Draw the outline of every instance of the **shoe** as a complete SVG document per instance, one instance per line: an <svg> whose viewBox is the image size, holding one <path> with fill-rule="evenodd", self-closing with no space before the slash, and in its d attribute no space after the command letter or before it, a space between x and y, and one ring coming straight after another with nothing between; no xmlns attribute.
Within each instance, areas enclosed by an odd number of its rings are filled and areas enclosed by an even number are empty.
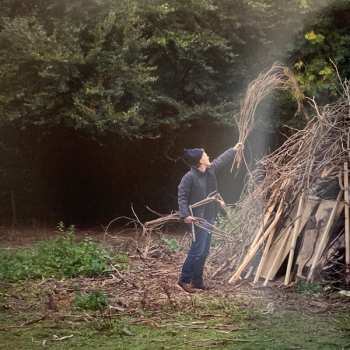
<svg viewBox="0 0 350 350"><path fill-rule="evenodd" d="M190 283L186 283L179 281L178 282L178 286L180 286L185 292L190 293L194 293L196 292L192 287Z"/></svg>
<svg viewBox="0 0 350 350"><path fill-rule="evenodd" d="M197 289L198 289L206 291L210 290L210 287L207 285L203 283L196 284L192 283L191 286L192 288Z"/></svg>

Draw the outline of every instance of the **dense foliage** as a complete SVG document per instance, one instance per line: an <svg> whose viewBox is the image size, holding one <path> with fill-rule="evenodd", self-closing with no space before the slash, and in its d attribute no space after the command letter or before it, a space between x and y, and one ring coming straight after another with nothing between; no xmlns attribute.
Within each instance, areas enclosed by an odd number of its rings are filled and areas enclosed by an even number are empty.
<svg viewBox="0 0 350 350"><path fill-rule="evenodd" d="M322 101L337 97L338 91L337 79L330 58L336 63L342 76L349 77L349 32L350 4L343 0L41 0L2 0L0 4L0 155L2 162L0 172L0 216L20 220L42 216L51 221L64 218L67 203L74 208L81 207L75 197L84 195L82 207L99 196L106 205L128 192L130 198L119 201L128 207L134 193L139 199L146 186L150 191L143 196L149 198L159 186L157 179L152 180L152 166L172 153L177 157L183 148L192 144L207 147L211 143L217 144L214 153L223 147L221 133L213 134L213 126L231 126L247 84L262 70L279 60L293 68L305 93ZM272 134L284 123L299 127L305 123L301 116L295 116L295 103L287 96L280 96L266 106L267 117L259 127ZM151 173L142 177L129 171L130 183L122 179L124 169L116 163L126 163L129 170L130 153L133 157L146 149L147 157L141 156L134 161ZM108 165L101 167L101 144L107 147L102 154L115 153L115 158L104 156ZM77 195L73 190L75 177L79 186L87 185ZM164 170L174 165L170 162L160 165ZM193 135L186 138L182 135L192 128ZM164 177L164 171L154 168L158 176ZM173 203L161 194L158 199ZM96 176L95 184L90 180L92 172ZM110 190L110 183L122 189ZM112 211L98 205L104 213ZM177 180L169 170L169 179Z"/></svg>
<svg viewBox="0 0 350 350"><path fill-rule="evenodd" d="M237 97L248 80L273 60L282 59L286 49L293 47L293 38L304 17L314 6L312 1L182 0L167 2L159 0L117 0L61 0L32 0L26 1L3 1L1 6L0 39L0 120L24 127L31 125L49 127L59 125L96 132L112 131L127 137L143 137L173 129L199 118L225 123L231 120L232 113L238 106ZM320 68L322 76L327 76L329 70L312 60L312 69L306 73L306 89L312 71ZM323 44L323 35L310 32L306 37L310 44ZM346 38L340 39L341 33L337 33L338 41L330 40L336 52L339 45L346 45ZM305 42L305 53L311 50ZM296 64L299 68L303 63L299 60ZM314 61L315 51L311 55Z"/></svg>
<svg viewBox="0 0 350 350"><path fill-rule="evenodd" d="M350 52L349 48L350 40L350 5L348 1L339 0L333 2L332 6L327 7L325 11L317 13L319 14L310 20L302 34L304 38L299 37L296 43L296 47L293 53L293 61L295 70L298 74L300 83L306 93L310 96L315 96L324 103L337 97L340 91L339 86L339 81L335 69L336 65L343 80L350 77Z"/></svg>

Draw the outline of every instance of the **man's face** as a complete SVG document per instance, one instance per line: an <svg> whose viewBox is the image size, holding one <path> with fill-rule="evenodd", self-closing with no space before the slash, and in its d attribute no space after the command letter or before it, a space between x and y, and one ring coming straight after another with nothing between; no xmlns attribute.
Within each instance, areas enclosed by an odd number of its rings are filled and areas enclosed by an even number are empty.
<svg viewBox="0 0 350 350"><path fill-rule="evenodd" d="M209 157L205 151L204 150L201 158L199 162L200 165L209 166L210 166L211 162L210 164L210 160Z"/></svg>

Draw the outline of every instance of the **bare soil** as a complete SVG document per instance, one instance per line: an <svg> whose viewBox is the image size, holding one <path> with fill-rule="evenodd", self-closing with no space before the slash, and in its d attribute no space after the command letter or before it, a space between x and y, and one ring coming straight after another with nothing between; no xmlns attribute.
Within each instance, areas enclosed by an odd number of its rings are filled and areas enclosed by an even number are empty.
<svg viewBox="0 0 350 350"><path fill-rule="evenodd" d="M179 273L189 244L189 239L180 227L167 234L166 238L175 238L183 248L180 252L172 252L164 243L158 235L152 236L152 241L148 241L148 255L144 256L145 243L134 229L118 227L106 236L102 228L96 228L76 230L77 239L88 237L104 243L116 252L127 253L129 257L129 268L124 271L115 269L109 276L98 278L82 278L62 281L46 280L40 282L40 289L50 296L51 303L55 303L55 309L59 309L61 303L68 306L78 287L79 291L102 290L109 294L111 298L111 305L126 312L132 312L141 307L145 309L156 310L169 306L175 309L182 308L186 305L190 307L194 296L185 292L177 285ZM206 267L206 279L211 287L209 291L195 293L203 300L209 300L215 298L238 301L243 306L257 306L270 312L274 310L306 310L317 313L330 312L337 310L349 309L350 299L339 298L337 293L310 294L296 293L293 286L285 288L280 281L273 282L267 287L252 284L251 281L243 281L235 285L228 284L227 279L219 276L213 279L209 278L217 267L212 263L208 263ZM2 227L0 231L0 247L10 249L18 247L27 247L41 240L51 239L61 235L55 228L22 228L14 230ZM34 288L37 282L28 282Z"/></svg>

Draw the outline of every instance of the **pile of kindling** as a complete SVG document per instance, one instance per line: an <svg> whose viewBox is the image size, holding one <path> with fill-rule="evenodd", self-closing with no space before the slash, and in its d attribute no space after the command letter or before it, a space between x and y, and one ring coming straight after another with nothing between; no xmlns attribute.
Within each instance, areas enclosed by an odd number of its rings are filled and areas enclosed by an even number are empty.
<svg viewBox="0 0 350 350"><path fill-rule="evenodd" d="M313 108L314 115L305 128L295 133L278 149L258 162L256 169L251 173L242 200L238 203L239 233L242 249L238 254L236 245L234 254L230 258L236 268L228 282L233 283L245 277L254 276L254 284L261 280L265 284L277 277L283 278L285 286L298 277L310 281L321 278L327 271L336 274L335 280L350 282L349 196L350 114L350 93L349 82L340 82L344 94L337 102L320 108L314 100L309 100ZM222 269L231 264L223 264Z"/></svg>

